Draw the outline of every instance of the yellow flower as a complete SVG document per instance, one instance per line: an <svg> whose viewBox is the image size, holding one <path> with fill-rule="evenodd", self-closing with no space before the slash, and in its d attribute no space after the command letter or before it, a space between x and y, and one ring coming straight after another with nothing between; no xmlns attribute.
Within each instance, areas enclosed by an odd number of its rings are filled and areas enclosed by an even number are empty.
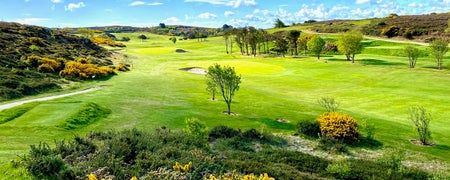
<svg viewBox="0 0 450 180"><path fill-rule="evenodd" d="M91 173L91 174L88 175L88 180L98 180L95 175Z"/></svg>

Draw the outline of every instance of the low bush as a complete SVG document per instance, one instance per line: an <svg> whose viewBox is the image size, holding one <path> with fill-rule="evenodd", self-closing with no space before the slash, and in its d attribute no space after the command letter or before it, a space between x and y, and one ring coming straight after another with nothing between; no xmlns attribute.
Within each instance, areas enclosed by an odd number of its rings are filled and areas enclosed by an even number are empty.
<svg viewBox="0 0 450 180"><path fill-rule="evenodd" d="M226 138L231 138L239 135L240 133L240 132L230 127L225 126L221 125L212 128L209 133L209 139Z"/></svg>
<svg viewBox="0 0 450 180"><path fill-rule="evenodd" d="M334 138L321 136L319 140L318 148L322 150L331 152L332 153L348 153L348 148L347 150L346 144L343 143L341 139L341 141Z"/></svg>
<svg viewBox="0 0 450 180"><path fill-rule="evenodd" d="M349 143L356 141L359 137L358 126L357 122L351 117L345 114L343 114L336 112L326 112L316 120L320 123L321 135L327 137L332 138L343 141Z"/></svg>
<svg viewBox="0 0 450 180"><path fill-rule="evenodd" d="M320 126L319 122L311 120L302 120L298 122L296 126L296 131L300 134L305 135L309 137L313 137L315 138L319 137L321 131L320 130Z"/></svg>

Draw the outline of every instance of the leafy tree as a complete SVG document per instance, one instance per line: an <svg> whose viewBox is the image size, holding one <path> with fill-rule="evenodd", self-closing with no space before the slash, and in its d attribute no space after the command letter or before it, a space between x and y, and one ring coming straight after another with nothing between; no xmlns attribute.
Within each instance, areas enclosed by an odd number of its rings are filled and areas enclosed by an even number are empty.
<svg viewBox="0 0 450 180"><path fill-rule="evenodd" d="M298 50L302 51L303 50L305 55L306 55L307 47L307 42L311 39L311 35L308 35L304 34L300 36L297 40L297 46Z"/></svg>
<svg viewBox="0 0 450 180"><path fill-rule="evenodd" d="M409 61L409 66L410 68L414 68L416 64L417 60L417 59L420 55L420 51L419 49L412 46L406 46L405 49L405 53L408 57Z"/></svg>
<svg viewBox="0 0 450 180"><path fill-rule="evenodd" d="M427 112L425 108L421 106L414 106L410 108L410 110L409 119L413 122L415 126L420 140L422 144L426 145L429 144L429 140L431 139L431 134L429 128L429 124L431 120L431 114Z"/></svg>
<svg viewBox="0 0 450 180"><path fill-rule="evenodd" d="M172 37L171 40L174 44L177 42L177 38L176 37Z"/></svg>
<svg viewBox="0 0 450 180"><path fill-rule="evenodd" d="M327 112L335 112L337 111L339 107L339 103L332 97L322 97L322 98L318 100L318 104L323 107L326 111Z"/></svg>
<svg viewBox="0 0 450 180"><path fill-rule="evenodd" d="M318 59L320 59L320 55L322 51L325 44L325 41L318 35L316 35L312 37L310 41L308 41L307 45L308 49L316 55Z"/></svg>
<svg viewBox="0 0 450 180"><path fill-rule="evenodd" d="M339 51L340 51L346 55L347 60L350 60L350 58L353 64L354 62L354 58L355 54L360 53L362 49L361 40L362 42L363 37L362 33L358 31L349 31L341 35L341 38L339 38L338 43L337 41Z"/></svg>
<svg viewBox="0 0 450 180"><path fill-rule="evenodd" d="M222 67L221 65L217 64L213 65L208 68L207 78L208 78L217 85L224 99L227 104L228 111L226 112L230 115L231 114L231 110L230 106L231 106L232 99L236 91L239 90L240 85L241 81L241 77L240 75L236 75L235 69L232 67L226 66Z"/></svg>
<svg viewBox="0 0 450 180"><path fill-rule="evenodd" d="M275 22L275 28L280 28L287 27L284 23L284 22L279 19L276 19Z"/></svg>
<svg viewBox="0 0 450 180"><path fill-rule="evenodd" d="M299 37L300 37L301 31L296 30L292 30L288 32L286 38L288 39L289 43L289 47L294 54L294 55L298 55L297 46L298 46L297 41Z"/></svg>
<svg viewBox="0 0 450 180"><path fill-rule="evenodd" d="M271 50L276 51L278 55L282 54L282 57L284 57L286 52L287 52L288 48L288 43L285 38L284 36L284 32L277 32L273 34L274 47L272 48L271 49Z"/></svg>
<svg viewBox="0 0 450 180"><path fill-rule="evenodd" d="M215 100L215 96L218 90L217 88L217 84L211 79L213 78L207 78L206 82L207 86L206 90L212 95L211 100Z"/></svg>
<svg viewBox="0 0 450 180"><path fill-rule="evenodd" d="M128 37L123 37L122 36L121 41L125 41L126 42L130 41L130 38Z"/></svg>
<svg viewBox="0 0 450 180"><path fill-rule="evenodd" d="M142 42L143 41L147 39L147 37L143 34L142 34L138 36L139 40L140 38Z"/></svg>
<svg viewBox="0 0 450 180"><path fill-rule="evenodd" d="M439 70L442 69L442 61L445 54L447 53L448 49L448 41L441 39L437 39L430 43L431 52L432 54L436 59L437 63L437 67Z"/></svg>
<svg viewBox="0 0 450 180"><path fill-rule="evenodd" d="M166 25L164 23L160 23L159 26L161 28L166 28Z"/></svg>

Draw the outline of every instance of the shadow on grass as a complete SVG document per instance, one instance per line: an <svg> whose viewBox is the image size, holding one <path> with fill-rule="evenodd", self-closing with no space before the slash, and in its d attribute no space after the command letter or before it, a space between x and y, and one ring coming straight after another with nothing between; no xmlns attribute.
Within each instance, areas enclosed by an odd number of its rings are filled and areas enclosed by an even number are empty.
<svg viewBox="0 0 450 180"><path fill-rule="evenodd" d="M361 138L359 142L356 142L348 145L351 147L355 147L371 149L371 150L380 149L383 147L383 143L375 139L371 138L370 138L365 137Z"/></svg>
<svg viewBox="0 0 450 180"><path fill-rule="evenodd" d="M280 122L274 119L268 118L261 118L256 120L264 124L268 127L273 129L288 130L293 130L295 129L295 125L291 124L292 123Z"/></svg>
<svg viewBox="0 0 450 180"><path fill-rule="evenodd" d="M450 151L450 146L446 145L438 144L437 143L434 147L440 150L446 151Z"/></svg>
<svg viewBox="0 0 450 180"><path fill-rule="evenodd" d="M352 62L347 60L348 59L345 59L331 58L326 60L330 61L343 62Z"/></svg>
<svg viewBox="0 0 450 180"><path fill-rule="evenodd" d="M406 63L394 62L389 62L384 60L372 59L361 59L363 60L358 60L359 63L366 65L406 65Z"/></svg>

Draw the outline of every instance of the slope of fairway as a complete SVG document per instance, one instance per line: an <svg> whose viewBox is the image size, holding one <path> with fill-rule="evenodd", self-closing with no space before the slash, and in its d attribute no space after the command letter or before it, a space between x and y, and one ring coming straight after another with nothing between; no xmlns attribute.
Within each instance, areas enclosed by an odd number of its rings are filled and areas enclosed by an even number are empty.
<svg viewBox="0 0 450 180"><path fill-rule="evenodd" d="M254 128L289 134L293 134L296 122L305 119L314 119L323 113L323 109L317 105L317 99L326 96L333 97L340 102L341 111L353 116L359 121L365 120L376 125L375 138L387 146L400 147L428 157L449 161L450 145L448 120L450 103L450 74L448 70L437 71L429 67L433 65L431 59L423 59L424 65L419 64L417 69L407 69L406 58L397 56L370 54L357 55L355 64L348 63L342 55L324 57L328 62L318 61L313 57L283 58L277 57L243 56L238 53L227 55L224 50L222 37L209 38L204 43L193 40L183 40L173 44L168 37L146 34L150 38L142 41L135 38L138 34L127 34L117 34L118 39L124 36L132 37L132 41L128 42L125 53L133 64L132 71L121 73L106 81L88 82L96 86L103 85L107 88L96 91L51 101L56 103L77 101L81 103L92 102L111 109L112 113L106 118L78 130L66 130L55 127L43 128L38 124L46 124L55 114L42 114L26 120L18 118L10 122L15 125L0 124L0 162L6 162L11 159L11 155L26 152L28 144L34 144L44 141L50 142L77 134L82 134L94 130L122 129L136 127L140 129L152 130L163 126L175 129L184 127L184 119L194 117L203 121L210 127L222 124L243 129ZM234 66L238 74L242 74L242 84L233 101L231 110L239 116L229 116L222 113L227 108L223 100L210 101L210 95L206 94L205 76L178 70L187 67L200 67L205 68L215 63ZM407 118L410 105L421 105L431 112L433 117L431 124L432 137L436 147L422 147L411 144L408 140L417 138L412 124ZM78 104L69 104L61 103L59 108L51 107L58 112L58 116L69 115ZM290 123L276 122L277 118L288 119ZM175 49L184 49L186 53L176 53ZM447 68L449 60L448 55L444 60ZM41 107L47 109L45 102Z"/></svg>

